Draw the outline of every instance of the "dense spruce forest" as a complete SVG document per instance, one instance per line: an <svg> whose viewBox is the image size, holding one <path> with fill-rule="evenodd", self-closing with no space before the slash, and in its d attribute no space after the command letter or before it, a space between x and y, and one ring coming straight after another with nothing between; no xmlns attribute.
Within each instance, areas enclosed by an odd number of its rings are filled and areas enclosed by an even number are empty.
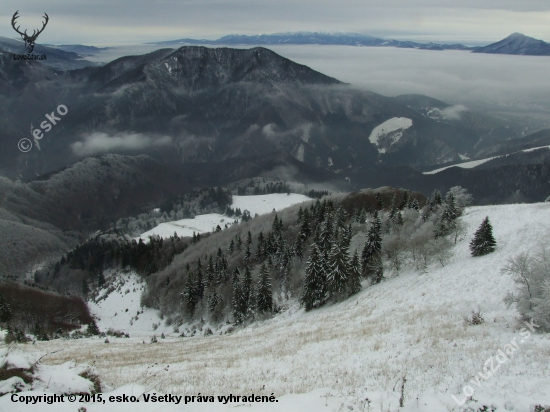
<svg viewBox="0 0 550 412"><path fill-rule="evenodd" d="M463 208L473 200L464 189L455 186L444 197L436 190L428 200L420 194L400 189L383 188L356 193L331 195L286 209L280 212L256 217L213 233L185 238L174 236L167 239L151 238L146 242L132 240L115 230L97 235L68 253L48 271L36 272L36 282L95 300L101 287L108 287L110 274L119 271L136 272L148 285L142 297L142 306L159 309L169 325L179 332L181 326L206 321L214 328L225 323L245 324L281 311L297 301L308 310L349 298L362 288L379 282L385 277L396 276L407 264L424 271L432 264L445 265L451 245L465 234L458 218ZM183 334L191 332L184 327Z"/></svg>

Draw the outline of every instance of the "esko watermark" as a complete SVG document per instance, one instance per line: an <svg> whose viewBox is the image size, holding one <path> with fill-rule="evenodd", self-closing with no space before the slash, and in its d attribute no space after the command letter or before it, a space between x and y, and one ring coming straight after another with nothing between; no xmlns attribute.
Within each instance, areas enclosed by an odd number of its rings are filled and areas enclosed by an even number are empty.
<svg viewBox="0 0 550 412"><path fill-rule="evenodd" d="M46 133L52 130L53 126L57 124L57 122L61 121L61 117L56 117L56 112L55 111L45 115L46 120L40 123L40 127L33 130L31 126L31 132L35 141L36 142L44 137L44 133ZM33 145L31 140L27 138L22 138L18 143L18 147L20 151L25 153L30 151ZM56 108L57 113L60 116L65 116L68 112L68 107L62 104Z"/></svg>
<svg viewBox="0 0 550 412"><path fill-rule="evenodd" d="M513 339L501 349L498 349L496 355L489 358L484 362L483 372L480 372L469 382L478 387L481 387L482 382L487 380L494 375L497 370L513 356L515 351L519 349L519 345L516 341L517 337ZM523 344L530 336L533 331L541 325L536 325L532 319L530 322L524 322L527 328L522 328L520 332L521 339L519 343ZM460 406L461 406L472 397L475 391L472 386L467 385L463 387L464 399L460 400L454 395L451 395L454 401ZM496 360L497 364L493 361Z"/></svg>

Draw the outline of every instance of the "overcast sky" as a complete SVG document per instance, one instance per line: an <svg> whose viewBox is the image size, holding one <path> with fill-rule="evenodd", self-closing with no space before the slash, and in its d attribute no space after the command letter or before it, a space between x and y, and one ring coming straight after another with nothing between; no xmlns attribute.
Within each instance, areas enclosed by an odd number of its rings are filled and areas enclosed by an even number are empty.
<svg viewBox="0 0 550 412"><path fill-rule="evenodd" d="M46 11L50 17L48 27L39 37L40 43L52 43L102 45L167 40L187 37L214 39L227 34L254 34L293 31L327 31L356 32L389 38L442 42L460 42L468 44L484 44L499 40L514 32L518 32L550 42L550 0L280 0L69 0L2 0L0 36L17 37L10 24L11 17L16 10L20 11L19 23L23 29L39 28L42 14Z"/></svg>

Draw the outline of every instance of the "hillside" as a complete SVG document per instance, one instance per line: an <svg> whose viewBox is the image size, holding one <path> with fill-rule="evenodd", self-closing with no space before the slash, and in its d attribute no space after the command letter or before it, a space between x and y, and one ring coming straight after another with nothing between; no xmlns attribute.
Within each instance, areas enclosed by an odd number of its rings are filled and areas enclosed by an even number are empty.
<svg viewBox="0 0 550 412"><path fill-rule="evenodd" d="M170 372L151 377L144 386L175 394L227 394L274 393L281 400L276 406L289 405L289 410L318 410L337 411L343 404L362 410L365 398L369 398L371 410L398 410L401 378L406 375L404 411L443 411L490 405L497 410L529 411L532 404L550 404L550 383L547 359L550 354L550 343L544 334L533 334L520 343L519 350L486 381L481 380L479 388L469 381L486 365L485 361L511 341L520 339L517 311L503 304L503 297L515 287L511 277L499 272L507 259L521 252L533 251L550 236L550 204L470 207L462 218L466 226L466 238L459 241L445 266L433 264L423 273L407 267L378 285L366 288L352 299L306 313L295 304L281 315L229 334L181 339L172 334L152 345L141 343L145 336L112 340L108 347L101 340L39 342L24 349L35 355L62 348L62 352L48 356L47 364L59 364L70 359L91 363L95 354L101 353L95 363L103 380L114 388L130 384L145 373L144 362L156 361L170 366ZM498 246L493 254L476 258L469 256L468 241L485 216L490 216ZM464 326L462 318L479 308L486 322L476 326ZM451 395L463 400L462 389L467 384L475 389L474 400L459 408ZM199 404L190 404L189 411L226 410L235 405L217 405L207 408ZM266 411L279 410L268 404L251 404L250 410ZM108 410L119 411L124 405L110 404ZM0 405L8 405L8 395L0 399ZM143 411L153 410L150 405L140 404ZM89 411L101 410L91 404L86 404ZM20 411L32 409L17 405ZM56 411L66 411L61 404ZM89 351L81 350L84 342Z"/></svg>

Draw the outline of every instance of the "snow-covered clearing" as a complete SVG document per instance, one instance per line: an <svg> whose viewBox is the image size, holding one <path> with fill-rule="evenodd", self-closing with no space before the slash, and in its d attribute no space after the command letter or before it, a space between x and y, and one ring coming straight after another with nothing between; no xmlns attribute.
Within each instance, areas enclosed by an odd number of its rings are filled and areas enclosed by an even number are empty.
<svg viewBox="0 0 550 412"><path fill-rule="evenodd" d="M376 146L377 146L379 153L386 153L386 147L379 147L382 142L379 139L388 137L390 140L387 145L390 146L399 141L402 136L404 130L410 128L413 123L411 119L400 117L394 117L375 127L369 137L369 141Z"/></svg>
<svg viewBox="0 0 550 412"><path fill-rule="evenodd" d="M147 242L150 236L159 236L163 238L167 238L174 235L175 232L180 237L185 237L192 236L193 232L200 233L210 232L214 231L217 225L223 228L226 223L231 223L235 220L220 214L213 213L211 214L198 215L193 219L183 219L170 222L162 223L150 230L140 235L136 240L140 238Z"/></svg>
<svg viewBox="0 0 550 412"><path fill-rule="evenodd" d="M158 311L154 309L142 307L140 302L141 294L145 287L145 283L136 275L132 273L125 274L117 274L116 278L112 275L107 277L107 286L94 301L88 303L91 312L97 319L97 325L101 331L107 331L110 329L117 331L123 331L133 336L146 336L148 340L150 336L154 334L158 335L169 332L173 332L173 328L166 325L159 318Z"/></svg>
<svg viewBox="0 0 550 412"><path fill-rule="evenodd" d="M301 194L296 194L292 193L288 194L283 194L276 193L272 194L253 196L233 196L232 209L240 208L243 212L245 209L250 212L251 216L260 215L270 213L274 210L277 211L284 209L291 206L311 200L311 198Z"/></svg>
<svg viewBox="0 0 550 412"><path fill-rule="evenodd" d="M502 156L497 156L476 160L448 166L431 171L422 173L426 175L434 174L453 167L458 167L462 168L467 169L473 168L494 159L506 156L506 155ZM511 154L523 152L528 153L526 152L531 152L539 149L550 148L550 146L543 146L541 147L527 149L512 153ZM463 161L465 156L459 155Z"/></svg>
<svg viewBox="0 0 550 412"><path fill-rule="evenodd" d="M64 349L45 358L44 363L58 365L73 359L78 363L93 363L105 383L114 388L145 381L144 387L164 393L185 395L274 394L280 399L278 403L239 403L252 411L424 411L429 412L462 411L469 407L494 406L495 410L529 411L534 404L550 405L550 335L533 334L528 338L520 337L516 310L504 306L503 297L516 286L511 277L500 272L507 258L523 251L532 251L550 237L550 203L470 207L462 218L467 227L467 236L454 247L452 256L445 267L433 264L424 274L409 268L343 302L306 313L294 303L289 310L273 318L229 334L204 337L178 338L173 333L155 344L143 343L139 337L113 339L106 345L102 339L38 342L34 345L19 345L20 349L36 356L56 350ZM468 248L469 240L485 216L489 216L498 245L494 253L481 257L471 258ZM477 373L492 369L485 363L514 338L520 346L487 380L480 379ZM84 404L88 411L159 410L159 404ZM193 403L186 406L162 405L162 410L225 411L238 405L205 404ZM14 405L5 395L0 401L0 410L21 411L39 410L48 411L54 407ZM483 324L465 327L462 317L479 308L485 320ZM467 384L474 390L473 401L459 407L453 395L460 401L464 398L463 389ZM147 366L155 362L160 366L170 365L169 370L147 378ZM405 408L398 408L402 376L407 378L404 389ZM77 405L55 405L56 412L75 411ZM136 394L143 389L133 387Z"/></svg>
<svg viewBox="0 0 550 412"><path fill-rule="evenodd" d="M136 240L141 239L147 242L150 236L159 236L163 238L168 238L176 233L180 237L192 236L193 232L198 233L213 232L218 224L222 228L227 224L232 224L235 219L221 214L212 213L212 214L197 215L194 219L183 219L175 221L163 223L137 237ZM283 194L278 193L274 194L251 196L233 196L232 209L240 208L243 211L248 210L253 218L256 214L260 215L270 213L274 210L278 211L293 205L307 201L312 199L304 195L298 194Z"/></svg>

